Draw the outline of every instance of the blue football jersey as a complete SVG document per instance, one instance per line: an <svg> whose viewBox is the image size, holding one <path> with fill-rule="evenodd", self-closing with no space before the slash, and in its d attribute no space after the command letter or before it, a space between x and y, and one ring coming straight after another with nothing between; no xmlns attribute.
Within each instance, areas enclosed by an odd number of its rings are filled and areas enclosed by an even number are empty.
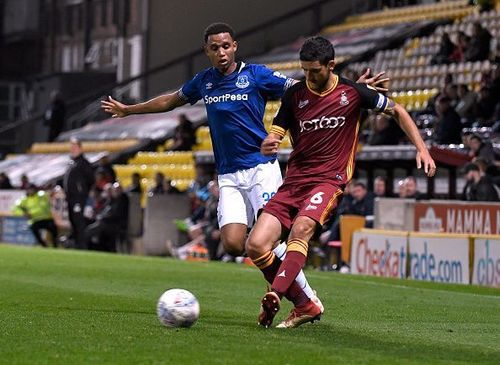
<svg viewBox="0 0 500 365"><path fill-rule="evenodd" d="M248 64L242 62L237 64L236 71L224 77L216 68L209 68L197 74L194 78L183 85L179 92L180 97L192 104L201 99L205 102L217 170L219 174L230 173L254 167L259 164L274 160L276 156L263 156L260 152L261 142L267 135L263 122L263 117L267 100L280 98L288 87L292 85L293 80L262 65Z"/></svg>

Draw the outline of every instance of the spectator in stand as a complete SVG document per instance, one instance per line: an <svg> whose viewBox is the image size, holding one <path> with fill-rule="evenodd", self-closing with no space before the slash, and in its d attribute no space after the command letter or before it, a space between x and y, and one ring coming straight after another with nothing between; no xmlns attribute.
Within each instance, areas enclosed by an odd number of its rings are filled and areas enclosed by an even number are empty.
<svg viewBox="0 0 500 365"><path fill-rule="evenodd" d="M470 139L473 134L470 130L464 129L462 132L462 143L464 150L464 152L468 155L472 154L471 153L470 143Z"/></svg>
<svg viewBox="0 0 500 365"><path fill-rule="evenodd" d="M158 171L155 175L155 186L151 188L148 192L148 195L151 196L157 194L163 194L164 192L164 184L165 177L163 173Z"/></svg>
<svg viewBox="0 0 500 365"><path fill-rule="evenodd" d="M368 192L367 188L365 184L361 182L355 182L351 190L351 194L353 198L351 203L348 208L346 214L350 214L363 216L367 218L368 227L369 225L370 227L369 218L370 216L373 220L374 203L374 199L375 195L371 192Z"/></svg>
<svg viewBox="0 0 500 365"><path fill-rule="evenodd" d="M494 49L490 58L491 61L497 65L500 63L500 42L497 42L497 44L495 50Z"/></svg>
<svg viewBox="0 0 500 365"><path fill-rule="evenodd" d="M394 119L384 114L372 114L369 120L372 122L371 133L367 141L369 145L397 145L402 136L402 131L397 124Z"/></svg>
<svg viewBox="0 0 500 365"><path fill-rule="evenodd" d="M406 190L405 186L404 179L399 179L397 185L398 197L401 198L406 198Z"/></svg>
<svg viewBox="0 0 500 365"><path fill-rule="evenodd" d="M446 96L445 91L447 85L452 84L454 83L454 79L453 74L449 73L447 74L446 74L442 85L437 94L428 99L427 107L423 110L422 114L430 114L435 115L437 114L436 110L437 102L442 96Z"/></svg>
<svg viewBox="0 0 500 365"><path fill-rule="evenodd" d="M462 169L466 180L466 184L464 188L462 199L468 201L489 201L498 202L500 198L498 190L488 176L481 172L479 166L475 163L469 163Z"/></svg>
<svg viewBox="0 0 500 365"><path fill-rule="evenodd" d="M167 246L172 255L185 260L189 251L196 246L202 246L208 250L208 255L211 260L217 260L221 258L224 252L223 248L220 244L220 232L217 215L217 209L219 197L219 190L217 180L213 180L208 183L204 194L199 194L200 203L200 208L196 213L197 217L192 216L181 221L179 219L176 223L180 229L188 234L189 242L178 248L173 247L172 241L167 241Z"/></svg>
<svg viewBox="0 0 500 365"><path fill-rule="evenodd" d="M26 189L26 196L16 202L14 209L14 214L18 215L22 215L28 218L28 224L36 239L39 244L44 247L48 247L48 244L42 236L41 231L46 230L51 234L54 247L58 247L58 231L53 218L48 195L43 191L39 191L35 185L29 184Z"/></svg>
<svg viewBox="0 0 500 365"><path fill-rule="evenodd" d="M452 107L455 107L458 103L460 101L458 93L458 89L457 85L453 83L448 83L444 88L444 95L448 97L450 99Z"/></svg>
<svg viewBox="0 0 500 365"><path fill-rule="evenodd" d="M76 139L70 139L70 154L71 158L69 165L63 178L63 187L65 192L68 205L68 214L72 229L72 237L75 243L75 248L82 249L86 248L84 237L84 232L87 225L83 212L85 206L91 189L95 182L94 173L92 167L88 161L84 156L82 146L80 141Z"/></svg>
<svg viewBox="0 0 500 365"><path fill-rule="evenodd" d="M452 54L450 56L450 61L453 63L459 63L464 61L465 53L465 52L468 47L470 42L470 38L463 32L459 31L457 34L456 46L455 44L454 47Z"/></svg>
<svg viewBox="0 0 500 365"><path fill-rule="evenodd" d="M88 226L85 231L85 238L87 246L91 249L113 252L116 252L116 242L120 235L127 231L129 204L128 196L123 191L119 183L109 184L112 187L104 189L111 192L106 205L100 214L97 215L96 222Z"/></svg>
<svg viewBox="0 0 500 365"><path fill-rule="evenodd" d="M14 189L10 181L10 179L6 173L2 172L1 174L0 172L0 190L5 190Z"/></svg>
<svg viewBox="0 0 500 365"><path fill-rule="evenodd" d="M500 133L500 102L498 102L495 108L495 113L493 119L492 131L494 135L499 135Z"/></svg>
<svg viewBox="0 0 500 365"><path fill-rule="evenodd" d="M499 95L492 95L490 87L485 86L480 89L479 94L478 100L476 105L476 109L475 116L477 121L474 126L481 127L490 127L493 125L494 119L495 106L498 101Z"/></svg>
<svg viewBox="0 0 500 365"><path fill-rule="evenodd" d="M194 194L194 201L193 206L195 207L192 211L190 216L184 219L175 219L174 223L179 231L186 234L189 241L187 244L182 246L184 251L193 245L201 244L205 238L203 229L207 224L207 203L211 197L211 193L209 190L210 181L206 186L198 190ZM169 249L175 255L170 241L166 246L170 246Z"/></svg>
<svg viewBox="0 0 500 365"><path fill-rule="evenodd" d="M478 158L483 159L488 166L495 165L495 152L492 143L488 141L485 141L479 136L475 134L469 137L469 148L470 146L469 156L474 160Z"/></svg>
<svg viewBox="0 0 500 365"><path fill-rule="evenodd" d="M471 62L487 60L489 57L490 49L490 45L492 37L488 30L484 29L479 22L475 22L472 27L472 33L470 42L466 50L465 55L465 61L469 61Z"/></svg>
<svg viewBox="0 0 500 365"><path fill-rule="evenodd" d="M405 196L403 196L407 199L415 199L417 200L426 199L426 198L425 194L420 193L417 188L417 181L415 177L413 176L407 176L403 181Z"/></svg>
<svg viewBox="0 0 500 365"><path fill-rule="evenodd" d="M66 113L66 106L58 90L53 90L50 95L50 103L45 112L43 117L45 125L49 127L49 131L48 142L53 142L62 131L64 126L65 119Z"/></svg>
<svg viewBox="0 0 500 365"><path fill-rule="evenodd" d="M115 182L116 180L116 174L113 168L111 163L109 161L109 157L106 155L99 159L97 168L96 170L100 172L104 172L111 180L110 182Z"/></svg>
<svg viewBox="0 0 500 365"><path fill-rule="evenodd" d="M441 38L440 47L437 54L432 58L431 63L432 65L439 64L447 64L451 62L451 57L455 48L454 42L452 42L448 33L443 33Z"/></svg>
<svg viewBox="0 0 500 365"><path fill-rule="evenodd" d="M163 194L177 194L181 192L175 187L170 179L164 179L162 184L163 188Z"/></svg>
<svg viewBox="0 0 500 365"><path fill-rule="evenodd" d="M459 100L455 108L456 111L461 118L461 120L463 127L471 127L474 120L474 116L476 105L476 94L472 91L469 88L466 84L459 84L457 90Z"/></svg>
<svg viewBox="0 0 500 365"><path fill-rule="evenodd" d="M389 197L390 195L387 189L387 180L385 177L381 176L377 176L374 180L373 192L376 198L377 197Z"/></svg>
<svg viewBox="0 0 500 365"><path fill-rule="evenodd" d="M204 190L208 184L212 179L211 175L207 172L206 165L198 164L195 166L196 174L195 180L191 184L187 191L188 196L190 200L191 212L193 212L197 207L197 192L200 190Z"/></svg>
<svg viewBox="0 0 500 365"><path fill-rule="evenodd" d="M131 177L131 186L130 184L126 191L128 193L142 193L141 178L140 174L136 172L134 172Z"/></svg>
<svg viewBox="0 0 500 365"><path fill-rule="evenodd" d="M107 184L113 183L112 176L110 176L108 172L104 169L99 169L95 171L95 188L100 192L102 192Z"/></svg>
<svg viewBox="0 0 500 365"><path fill-rule="evenodd" d="M482 173L488 177L496 186L500 188L500 162L497 158L492 164L488 164L488 162L484 159L481 157L477 157L479 158L475 158L473 162L479 166L481 173Z"/></svg>
<svg viewBox="0 0 500 365"><path fill-rule="evenodd" d="M460 144L462 140L461 137L462 124L460 120L460 117L452 107L450 98L447 96L442 96L437 100L436 109L438 119L435 128L435 142L439 144Z"/></svg>
<svg viewBox="0 0 500 365"><path fill-rule="evenodd" d="M21 183L19 188L23 190L26 190L31 185L28 178L26 174L23 174L20 179L20 181Z"/></svg>
<svg viewBox="0 0 500 365"><path fill-rule="evenodd" d="M169 149L172 151L191 151L196 142L195 130L192 123L185 114L179 114L179 123L175 129L173 145Z"/></svg>
<svg viewBox="0 0 500 365"><path fill-rule="evenodd" d="M491 93L496 100L497 100L497 104L500 97L500 63L497 62L496 67L492 71L490 80L487 86L489 86ZM500 42L498 42L498 47L500 51ZM500 57L500 52L499 55Z"/></svg>
<svg viewBox="0 0 500 365"><path fill-rule="evenodd" d="M87 202L86 206L87 212L84 211L84 214L88 221L88 224L95 222L96 216L100 214L107 205L112 194L112 183L108 182L102 188L98 188L96 184L91 190Z"/></svg>

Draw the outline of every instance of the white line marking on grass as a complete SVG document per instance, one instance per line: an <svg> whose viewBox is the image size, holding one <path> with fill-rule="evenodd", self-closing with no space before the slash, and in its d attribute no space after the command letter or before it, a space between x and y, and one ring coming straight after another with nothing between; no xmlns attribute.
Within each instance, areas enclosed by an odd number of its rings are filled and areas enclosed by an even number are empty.
<svg viewBox="0 0 500 365"><path fill-rule="evenodd" d="M347 281L352 283L361 284L361 285L366 284L376 286L383 286L402 289L416 289L425 290L447 294L459 294L469 296L474 296L498 300L500 300L500 296L485 294L473 293L450 290L438 289L399 284L394 284L369 280L364 277L359 276L361 280L357 280L350 278L346 275L334 274L332 276L320 275L313 271L306 271L306 276L308 279L312 278L316 279L329 280L335 279L333 280ZM241 267L240 271L256 273L256 272L260 272L255 268L251 267ZM408 283L413 282L418 283L418 281L412 281L407 279ZM437 284L445 284L443 283L434 283Z"/></svg>
<svg viewBox="0 0 500 365"><path fill-rule="evenodd" d="M473 293L457 291L451 290L437 289L425 287L419 287L407 285L395 284L388 283L368 280L355 280L344 276L341 280L347 281L352 283L373 285L374 286L383 286L396 288L403 289L414 289L425 290L447 294L460 294L470 296L475 296L487 298L491 299L500 300L500 296L491 295L485 294ZM308 278L312 277L322 279L328 279L327 277L316 275L310 275L309 272L307 276ZM439 282L435 284L440 284Z"/></svg>

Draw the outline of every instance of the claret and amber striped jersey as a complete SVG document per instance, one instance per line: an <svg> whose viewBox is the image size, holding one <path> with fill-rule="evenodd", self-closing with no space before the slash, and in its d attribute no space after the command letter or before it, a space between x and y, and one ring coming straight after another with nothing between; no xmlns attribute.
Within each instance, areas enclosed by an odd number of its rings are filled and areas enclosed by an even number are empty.
<svg viewBox="0 0 500 365"><path fill-rule="evenodd" d="M270 132L283 136L289 130L293 149L288 161L288 168L285 183L315 182L325 182L330 181L338 185L346 184L352 177L354 169L354 162L357 146L360 114L362 109L373 109L384 113L391 104L388 98L363 84L358 84L346 79L337 77L331 89L320 94L310 89L305 81L299 82L287 90L282 99L282 104L274 121Z"/></svg>

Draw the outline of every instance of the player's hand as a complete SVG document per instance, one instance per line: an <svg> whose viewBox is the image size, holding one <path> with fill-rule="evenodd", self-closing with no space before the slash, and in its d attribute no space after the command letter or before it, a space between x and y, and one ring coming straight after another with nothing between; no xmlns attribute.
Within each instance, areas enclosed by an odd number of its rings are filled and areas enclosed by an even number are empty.
<svg viewBox="0 0 500 365"><path fill-rule="evenodd" d="M110 96L108 96L108 100L102 100L101 103L101 108L106 112L112 114L113 119L114 118L119 118L127 116L128 114L126 109L127 105L121 103L114 99Z"/></svg>
<svg viewBox="0 0 500 365"><path fill-rule="evenodd" d="M261 153L266 156L272 155L277 153L279 145L280 145L281 141L280 139L272 135L268 135L263 141L261 145Z"/></svg>
<svg viewBox="0 0 500 365"><path fill-rule="evenodd" d="M383 78L384 74L385 76L385 71L380 72L371 78L369 77L371 70L372 69L368 68L367 69L364 74L362 74L356 82L359 83L364 83L370 86L379 92L386 92L389 90L386 86L387 84L390 80L390 78L386 77Z"/></svg>
<svg viewBox="0 0 500 365"><path fill-rule="evenodd" d="M427 149L423 151L418 151L416 157L417 168L420 169L423 164L425 174L429 177L433 177L435 174L436 170L436 166L434 161L430 155L429 151Z"/></svg>

